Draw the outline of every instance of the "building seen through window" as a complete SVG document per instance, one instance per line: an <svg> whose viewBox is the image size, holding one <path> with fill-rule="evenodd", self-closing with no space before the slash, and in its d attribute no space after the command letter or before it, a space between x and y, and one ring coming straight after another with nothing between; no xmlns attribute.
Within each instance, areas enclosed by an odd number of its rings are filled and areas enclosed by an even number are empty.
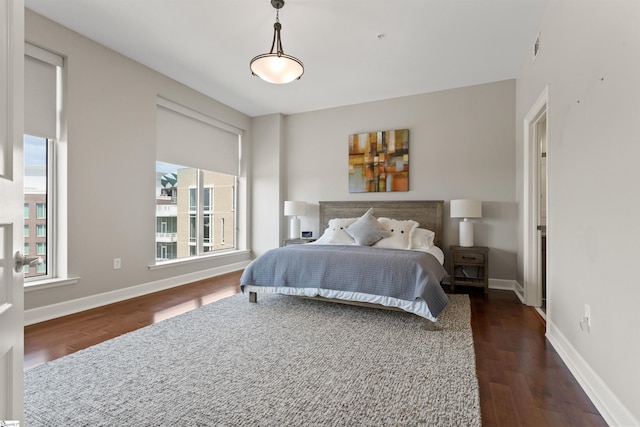
<svg viewBox="0 0 640 427"><path fill-rule="evenodd" d="M235 198L236 176L182 166L158 161L156 165L156 261L160 262L175 259L185 258L202 255L211 252L235 248Z"/></svg>
<svg viewBox="0 0 640 427"><path fill-rule="evenodd" d="M44 262L37 266L24 266L24 278L42 277L47 275L47 263L49 242L47 233L48 225L47 209L48 197L48 173L47 169L48 143L47 139L25 135L24 140L24 256L40 256Z"/></svg>

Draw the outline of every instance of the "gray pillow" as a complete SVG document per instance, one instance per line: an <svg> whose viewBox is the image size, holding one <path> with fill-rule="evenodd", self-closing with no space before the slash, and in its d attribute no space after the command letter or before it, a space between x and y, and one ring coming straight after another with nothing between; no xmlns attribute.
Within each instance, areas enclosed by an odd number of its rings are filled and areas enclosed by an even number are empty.
<svg viewBox="0 0 640 427"><path fill-rule="evenodd" d="M389 237L393 234L384 229L375 216L373 216L373 208L370 208L365 214L352 224L346 228L346 232L354 238L356 244L364 246L370 246L385 237Z"/></svg>

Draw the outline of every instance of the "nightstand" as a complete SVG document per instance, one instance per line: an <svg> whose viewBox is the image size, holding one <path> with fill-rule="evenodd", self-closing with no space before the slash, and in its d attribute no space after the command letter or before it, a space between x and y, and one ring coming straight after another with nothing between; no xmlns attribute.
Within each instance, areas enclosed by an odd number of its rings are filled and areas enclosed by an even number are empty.
<svg viewBox="0 0 640 427"><path fill-rule="evenodd" d="M302 244L314 242L317 239L311 238L299 238L297 239L287 239L283 240L283 246L298 244Z"/></svg>
<svg viewBox="0 0 640 427"><path fill-rule="evenodd" d="M454 292L456 285L483 287L485 293L488 293L488 256L489 248L480 246L467 247L455 246L450 246L451 255L450 274L451 291Z"/></svg>

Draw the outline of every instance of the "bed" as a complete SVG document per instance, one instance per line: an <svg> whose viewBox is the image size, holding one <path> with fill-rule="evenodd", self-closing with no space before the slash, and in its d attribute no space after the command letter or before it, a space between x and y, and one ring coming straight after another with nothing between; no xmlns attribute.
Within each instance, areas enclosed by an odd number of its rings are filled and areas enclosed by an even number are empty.
<svg viewBox="0 0 640 427"><path fill-rule="evenodd" d="M253 261L244 271L240 281L242 291L249 294L249 301L256 302L258 293L274 293L323 299L338 302L407 311L434 323L449 301L440 284L447 273L443 266L444 256L441 250L443 201L319 201L319 220L322 236L315 242L302 245L290 245L268 251Z"/></svg>

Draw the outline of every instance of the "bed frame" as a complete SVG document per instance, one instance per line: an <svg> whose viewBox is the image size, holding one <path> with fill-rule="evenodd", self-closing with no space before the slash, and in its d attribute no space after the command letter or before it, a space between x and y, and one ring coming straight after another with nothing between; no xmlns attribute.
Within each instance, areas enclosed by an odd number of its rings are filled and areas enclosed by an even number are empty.
<svg viewBox="0 0 640 427"><path fill-rule="evenodd" d="M329 220L333 218L357 218L363 215L370 208L374 208L373 215L378 218L383 217L400 220L414 220L419 223L419 227L428 229L436 233L434 244L440 247L442 243L443 211L444 201L437 201L430 200L426 201L319 201L319 235L321 235L328 226Z"/></svg>

